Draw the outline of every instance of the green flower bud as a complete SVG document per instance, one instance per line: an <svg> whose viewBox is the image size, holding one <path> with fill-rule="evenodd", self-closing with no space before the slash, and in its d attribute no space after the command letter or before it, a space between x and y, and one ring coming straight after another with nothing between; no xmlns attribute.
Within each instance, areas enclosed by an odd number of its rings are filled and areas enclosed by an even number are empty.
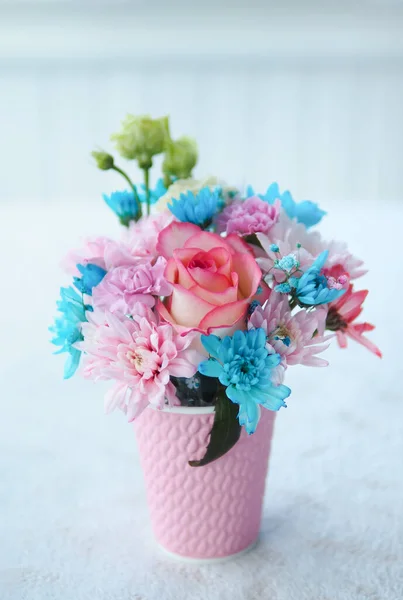
<svg viewBox="0 0 403 600"><path fill-rule="evenodd" d="M198 157L197 144L195 140L188 137L184 136L175 141L171 141L168 145L162 167L162 171L166 177L172 176L181 179L185 179L190 178L192 170L196 164Z"/></svg>
<svg viewBox="0 0 403 600"><path fill-rule="evenodd" d="M161 153L165 150L169 137L169 126L168 117L153 119L148 116L136 116L128 114L122 123L121 131L112 135L111 140L115 142L117 150L122 157L129 159L137 159L141 169L147 169L151 167L153 156Z"/></svg>
<svg viewBox="0 0 403 600"><path fill-rule="evenodd" d="M91 154L95 160L99 169L104 170L108 170L113 168L114 166L114 160L113 156L112 156L106 152L102 151L92 151Z"/></svg>

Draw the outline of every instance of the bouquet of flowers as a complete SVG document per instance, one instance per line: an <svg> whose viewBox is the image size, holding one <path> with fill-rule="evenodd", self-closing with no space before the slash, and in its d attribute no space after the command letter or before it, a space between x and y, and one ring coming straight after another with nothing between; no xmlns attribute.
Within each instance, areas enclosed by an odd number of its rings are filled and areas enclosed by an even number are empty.
<svg viewBox="0 0 403 600"><path fill-rule="evenodd" d="M358 321L368 290L355 290L355 280L364 274L363 262L351 254L344 242L325 241L314 228L326 213L308 200L297 202L273 182L263 194L248 186L245 193L214 178L201 181L191 178L197 159L197 144L190 138L171 139L167 118L155 119L128 115L120 132L112 136L119 154L126 159L137 160L145 181L137 186L106 151L92 152L99 169L119 171L127 183L126 189L103 196L106 203L118 217L123 229L119 240L102 237L88 238L80 249L69 254L64 265L73 278L71 286L62 289L55 324L50 328L54 335L52 342L68 355L64 375L71 378L81 361L84 378L113 381L105 400L106 412L120 408L132 422L150 405L160 410L168 406L215 406L215 416L205 457L189 463L193 466L204 465L227 453L238 441L243 426L249 435L257 429L262 409L278 412L292 392L286 384L287 368L300 363L308 367L325 367L328 363L322 356L333 337L345 349L349 337L380 357L380 350L364 335L375 327L367 322ZM162 176L152 188L149 182L154 155L163 154Z"/></svg>

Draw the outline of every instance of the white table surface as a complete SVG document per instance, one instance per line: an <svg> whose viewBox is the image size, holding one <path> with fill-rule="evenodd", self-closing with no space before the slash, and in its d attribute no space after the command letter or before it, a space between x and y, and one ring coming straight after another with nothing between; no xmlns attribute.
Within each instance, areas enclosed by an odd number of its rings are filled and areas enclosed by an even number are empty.
<svg viewBox="0 0 403 600"><path fill-rule="evenodd" d="M322 226L326 235L348 239L356 254L364 257L372 271L359 283L371 289L364 317L378 325L372 337L384 349L383 361L353 343L347 352L334 347L327 354L332 365L326 369L292 368L286 381L293 389L288 408L278 415L265 505L260 544L253 553L230 563L208 566L180 565L159 554L153 544L133 431L121 414L103 415L103 386L75 378L65 383L62 379L63 358L52 356L46 328L52 320L59 284L67 282L57 266L60 258L81 234L112 233L117 229L106 210L75 202L51 207L23 204L0 208L2 280L0 322L1 329L0 508L0 600L351 600L401 600L403 596L403 395L401 389L402 322L399 303L403 292L401 251L403 210L387 204L373 211L358 205L347 211L333 210Z"/></svg>

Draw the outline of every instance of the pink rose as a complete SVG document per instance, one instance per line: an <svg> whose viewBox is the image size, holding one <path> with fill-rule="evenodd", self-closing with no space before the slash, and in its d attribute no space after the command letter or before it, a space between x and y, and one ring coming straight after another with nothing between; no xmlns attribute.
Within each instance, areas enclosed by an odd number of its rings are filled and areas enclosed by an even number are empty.
<svg viewBox="0 0 403 600"><path fill-rule="evenodd" d="M224 329L220 334L225 334L243 324L249 304L258 291L261 291L257 297L262 304L267 298L269 291L266 285L261 282L262 273L248 245L236 235L230 235L225 239L216 234L205 232L195 225L188 223L178 223L174 222L159 234L157 251L168 260L164 276L172 285L173 291L170 297L157 304L157 308L162 318L171 323L180 331L187 331L191 329L208 332L213 328ZM257 290L260 285L263 290Z"/></svg>
<svg viewBox="0 0 403 600"><path fill-rule="evenodd" d="M171 294L171 286L166 280L164 276L164 272L167 262L163 257L159 257L153 266L150 261L143 264L124 266L115 268L107 273L99 285L93 288L93 303L95 308L106 310L112 313L133 314L134 305L139 302L151 307L155 306L155 296L165 296Z"/></svg>

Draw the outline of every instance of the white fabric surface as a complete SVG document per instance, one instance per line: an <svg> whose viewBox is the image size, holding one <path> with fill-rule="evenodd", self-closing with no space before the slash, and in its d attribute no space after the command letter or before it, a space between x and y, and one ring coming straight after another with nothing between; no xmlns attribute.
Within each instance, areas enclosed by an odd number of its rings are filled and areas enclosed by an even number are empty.
<svg viewBox="0 0 403 600"><path fill-rule="evenodd" d="M59 269L58 261L80 234L115 232L108 211L72 203L63 207L12 206L0 208L2 273L1 318L0 520L0 599L5 600L344 600L399 600L403 599L402 436L403 406L398 364L402 330L399 304L402 291L400 258L402 214L396 206L371 214L362 206L345 212L335 207L322 226L326 235L347 239L357 255L364 257L372 271L358 284L371 289L364 316L378 325L373 337L386 354L382 361L353 343L347 352L334 347L327 354L332 365L326 369L290 368L287 381L293 390L288 409L278 413L260 543L255 551L231 563L206 566L191 566L172 562L154 548L133 432L121 414L103 415L103 386L77 379L62 381L63 359L52 356L46 329L52 319L59 285L66 282Z"/></svg>

